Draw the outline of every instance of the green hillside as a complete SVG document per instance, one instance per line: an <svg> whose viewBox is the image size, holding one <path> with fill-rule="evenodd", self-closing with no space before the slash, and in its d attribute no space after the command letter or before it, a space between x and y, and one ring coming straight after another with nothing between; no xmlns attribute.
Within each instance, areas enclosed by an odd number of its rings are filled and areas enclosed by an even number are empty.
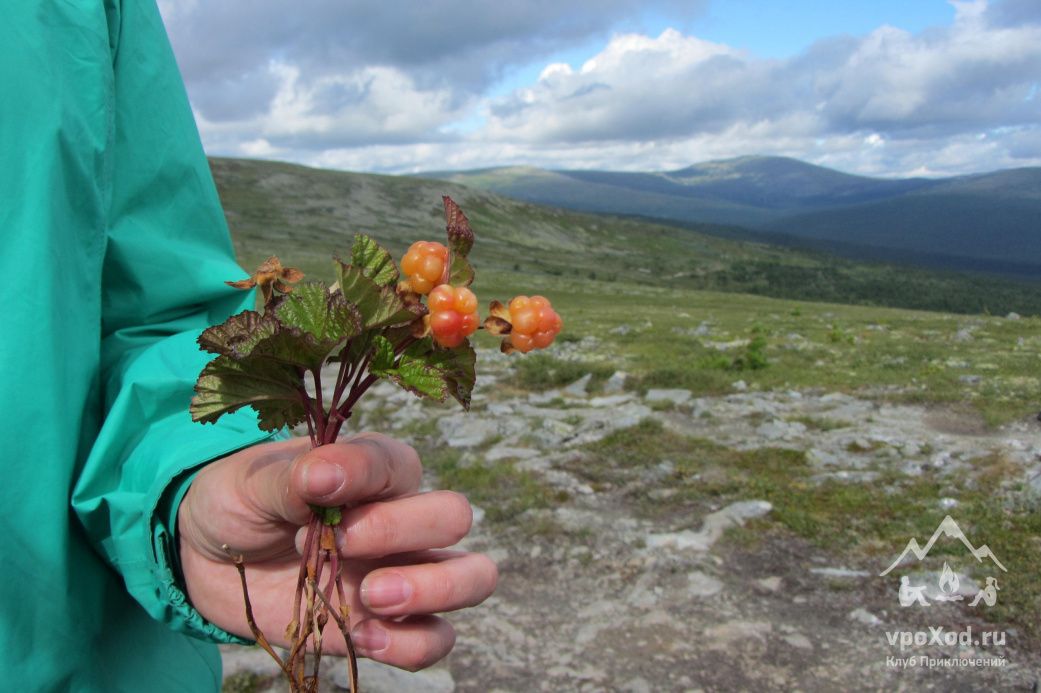
<svg viewBox="0 0 1041 693"><path fill-rule="evenodd" d="M484 271L481 281L508 282L534 274L617 284L749 293L782 298L905 307L968 313L1041 314L1041 290L1019 284L963 275L920 272L883 264L865 264L753 242L725 239L711 233L711 227L678 228L639 220L592 215L533 205L444 181L320 170L276 162L215 158L212 167L242 264L252 267L274 252L318 277L331 276L330 255L345 253L355 232L371 233L398 255L415 239L438 237L443 228L440 195L449 194L465 208L481 238L474 255Z"/></svg>
<svg viewBox="0 0 1041 693"><path fill-rule="evenodd" d="M531 168L507 168L425 174L531 202L584 211L640 216L671 221L736 225L776 235L778 243L804 242L851 258L878 257L913 265L975 270L1020 277L1041 276L1041 168L1018 169L944 179L880 179L856 176L782 157L745 157L709 162L670 172L547 171Z"/></svg>

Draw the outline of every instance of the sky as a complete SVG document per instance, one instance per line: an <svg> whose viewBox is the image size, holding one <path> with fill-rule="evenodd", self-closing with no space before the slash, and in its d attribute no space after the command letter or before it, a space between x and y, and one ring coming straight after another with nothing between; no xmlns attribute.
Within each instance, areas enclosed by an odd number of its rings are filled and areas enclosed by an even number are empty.
<svg viewBox="0 0 1041 693"><path fill-rule="evenodd" d="M273 159L326 168L395 174L524 164L554 169L673 170L704 161L750 155L787 156L852 173L881 177L946 176L1041 164L1041 0L785 0L510 0L296 0L158 0L208 154Z"/></svg>

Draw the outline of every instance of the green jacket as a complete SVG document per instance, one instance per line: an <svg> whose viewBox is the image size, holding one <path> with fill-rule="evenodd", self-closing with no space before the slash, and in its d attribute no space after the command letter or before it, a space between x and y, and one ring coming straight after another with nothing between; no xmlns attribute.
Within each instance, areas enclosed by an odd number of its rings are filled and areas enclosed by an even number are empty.
<svg viewBox="0 0 1041 693"><path fill-rule="evenodd" d="M206 691L220 688L220 659L213 642L231 639L192 610L174 573L176 509L194 469L209 460L263 439L250 413L224 417L217 426L193 424L187 411L195 376L208 359L193 342L200 330L241 308L245 297L222 283L245 275L236 265L223 216L184 90L154 0L16 0L5 4L0 31L0 273L2 278L0 412L0 691Z"/></svg>

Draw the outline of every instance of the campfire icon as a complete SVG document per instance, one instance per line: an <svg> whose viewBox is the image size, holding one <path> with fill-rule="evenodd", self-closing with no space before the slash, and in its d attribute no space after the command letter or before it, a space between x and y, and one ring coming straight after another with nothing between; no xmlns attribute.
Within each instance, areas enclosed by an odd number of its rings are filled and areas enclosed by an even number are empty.
<svg viewBox="0 0 1041 693"><path fill-rule="evenodd" d="M911 555L919 562L923 561L939 538L944 537L957 539L966 547L972 557L979 563L983 563L985 558L989 560L1004 573L1008 571L987 546L974 547L954 520L948 515L942 521L923 548L914 537L909 540L904 550L880 576L885 576L903 563L911 561ZM945 561L936 584L937 588L930 590L930 584L911 584L910 577L902 575L898 592L899 601L902 607L909 607L913 605L930 606L932 602L926 597L926 591L930 591L930 598L935 602L951 602L964 600L965 594L958 592L962 586L958 573L951 569L950 565ZM975 597L969 605L975 607L982 601L988 606L993 606L997 600L997 592L1000 588L995 577L986 576L986 587L976 592Z"/></svg>

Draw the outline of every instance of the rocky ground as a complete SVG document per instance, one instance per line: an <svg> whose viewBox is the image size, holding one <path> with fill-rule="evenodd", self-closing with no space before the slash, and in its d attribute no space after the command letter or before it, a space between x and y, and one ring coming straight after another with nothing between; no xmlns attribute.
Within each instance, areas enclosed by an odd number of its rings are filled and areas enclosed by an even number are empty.
<svg viewBox="0 0 1041 693"><path fill-rule="evenodd" d="M722 494L677 502L700 484L720 486L711 476L727 472L710 467L692 474L676 450L624 470L601 470L598 444L651 419L676 440L707 440L731 450L789 449L805 455L806 484L842 484L884 488L902 478L959 478L972 472L980 459L1001 460L1004 479L1014 478L1024 496L1041 493L1041 424L1028 420L990 431L964 410L882 404L875 393L846 394L822 391L755 391L736 379L728 395L700 398L683 389L629 390L622 372L591 390L588 377L548 392L525 392L509 386L509 361L495 352L480 353L481 383L469 415L452 406L431 407L388 385L377 388L367 402L360 423L410 439L426 454L454 458L463 469L497 464L547 489L552 502L533 503L504 521L501 507L475 507L476 525L465 547L490 553L501 567L500 588L484 605L455 615L459 643L445 663L413 675L365 662L361 680L366 691L483 691L976 690L1038 690L1041 661L1035 642L1014 625L987 622L987 610L955 602L934 604L930 610L900 607L895 576L877 576L904 546L879 547L879 558L817 543L774 522L776 504L751 492L755 483L726 486L749 495ZM251 685L253 690L281 690L266 655L252 648L228 648L224 650L227 687ZM947 636L965 630L1002 632L1004 646L944 642ZM933 641L900 648L900 634L921 631ZM958 518L960 500L939 494L934 503ZM962 591L976 585L970 574L960 574ZM1011 571L1030 568L1001 555ZM432 470L428 485L442 485ZM924 545L930 526L916 537Z"/></svg>

